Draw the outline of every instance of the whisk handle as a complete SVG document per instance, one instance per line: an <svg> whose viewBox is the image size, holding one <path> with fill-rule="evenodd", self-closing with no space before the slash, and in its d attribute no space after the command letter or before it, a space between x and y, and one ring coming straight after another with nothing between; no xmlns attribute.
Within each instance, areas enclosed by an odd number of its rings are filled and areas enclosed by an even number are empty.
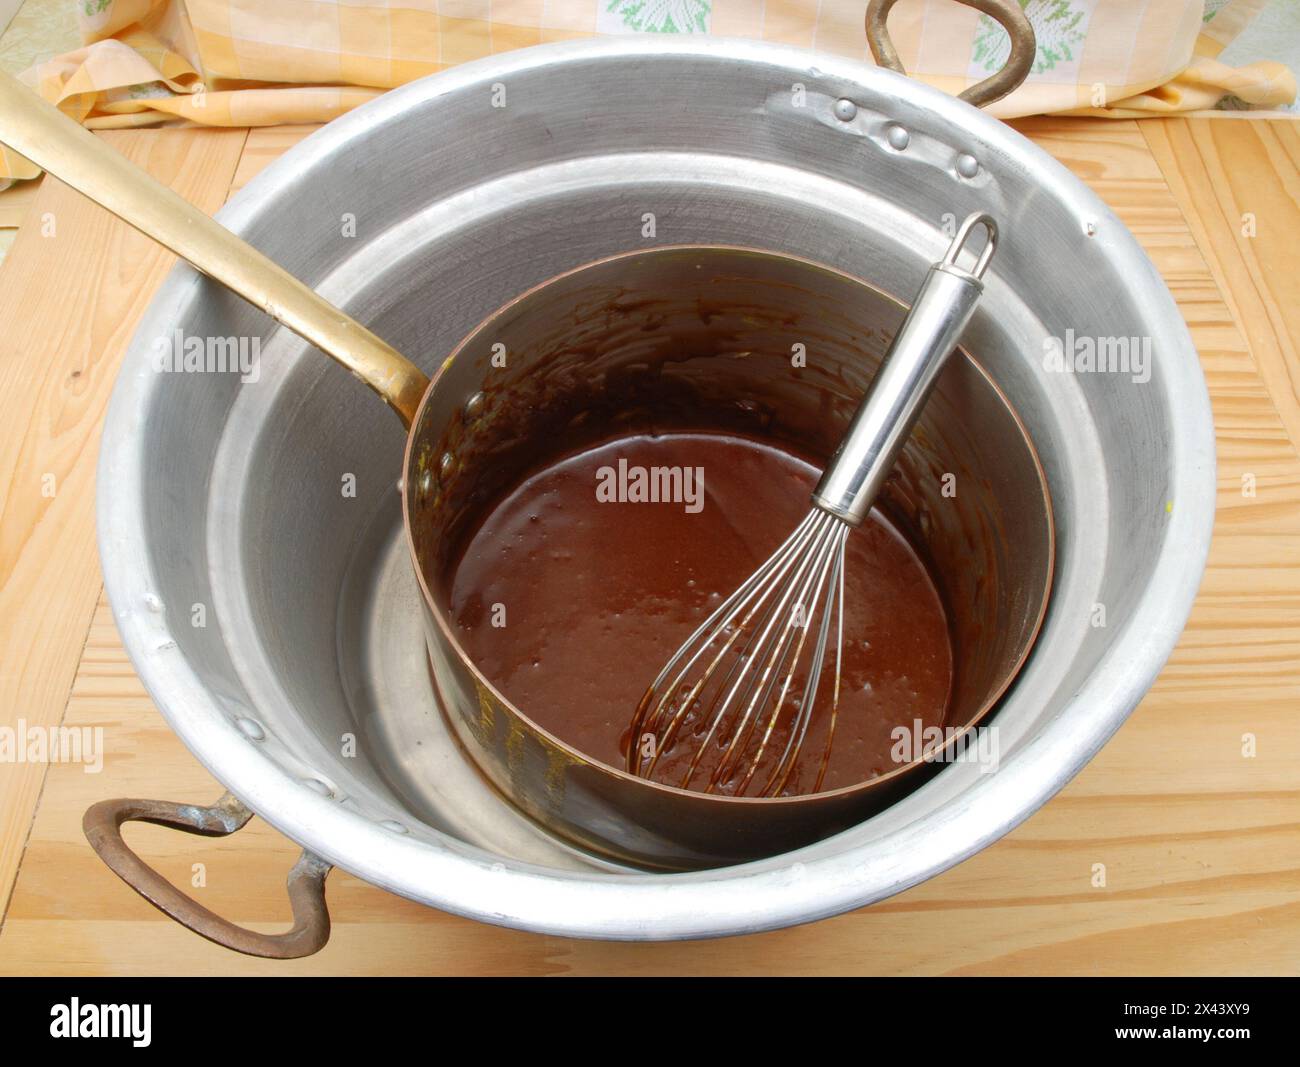
<svg viewBox="0 0 1300 1067"><path fill-rule="evenodd" d="M983 289L982 277L996 245L997 229L993 218L979 212L965 219L942 262L932 265L907 317L894 338L851 423L849 430L817 485L812 497L814 505L857 527L864 520L908 438L943 367L970 318ZM988 237L973 272L958 266L955 261L974 225L983 224Z"/></svg>

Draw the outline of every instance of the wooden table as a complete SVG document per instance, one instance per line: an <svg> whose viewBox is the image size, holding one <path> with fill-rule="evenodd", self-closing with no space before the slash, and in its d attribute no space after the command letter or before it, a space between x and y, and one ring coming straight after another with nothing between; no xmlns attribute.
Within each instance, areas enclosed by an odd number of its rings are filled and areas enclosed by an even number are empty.
<svg viewBox="0 0 1300 1067"><path fill-rule="evenodd" d="M1095 189L1131 228L1162 271L1192 331L1210 384L1218 437L1218 518L1210 562L1193 615L1172 660L1130 721L1071 785L1011 835L953 870L881 905L799 929L711 942L636 946L572 941L493 928L409 903L337 871L328 882L334 937L319 956L287 963L254 960L214 947L162 916L116 879L93 855L79 831L82 811L97 799L126 795L209 802L223 792L167 728L133 673L103 598L93 536L94 465L102 416L122 351L173 258L50 179L27 201L24 221L0 275L0 724L104 726L107 753L101 774L70 764L0 763L0 974L608 973L1153 974L1300 973L1300 356L1300 275L1300 124L1228 118L1211 120L1029 120L1019 127ZM282 880L298 849L257 820L229 841L206 841L150 827L131 827L127 839L181 886L202 863L206 886L193 890L208 907L257 929L279 929L289 916ZM105 135L114 146L209 212L306 130L142 130ZM1097 863L1106 865L1106 886L1092 884Z"/></svg>

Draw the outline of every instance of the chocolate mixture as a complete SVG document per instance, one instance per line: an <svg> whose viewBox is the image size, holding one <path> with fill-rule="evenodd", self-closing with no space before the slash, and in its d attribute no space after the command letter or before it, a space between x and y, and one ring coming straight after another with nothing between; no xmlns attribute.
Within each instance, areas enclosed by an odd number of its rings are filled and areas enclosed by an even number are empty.
<svg viewBox="0 0 1300 1067"><path fill-rule="evenodd" d="M818 471L802 460L769 444L733 434L673 432L620 436L543 463L489 508L464 542L449 581L450 615L462 645L485 676L529 718L573 747L607 764L624 768L628 727L646 688L683 639L774 550L806 514ZM891 754L893 728L942 725L954 675L948 621L935 586L912 548L878 511L847 539L845 581L844 668L838 724L823 790L851 786L898 767ZM815 719L784 794L812 792L822 760L829 695L824 682ZM639 500L647 486L637 472L666 467L677 472L671 500ZM665 781L676 782L700 739L689 732L661 761ZM785 737L777 727L775 753L784 749Z"/></svg>

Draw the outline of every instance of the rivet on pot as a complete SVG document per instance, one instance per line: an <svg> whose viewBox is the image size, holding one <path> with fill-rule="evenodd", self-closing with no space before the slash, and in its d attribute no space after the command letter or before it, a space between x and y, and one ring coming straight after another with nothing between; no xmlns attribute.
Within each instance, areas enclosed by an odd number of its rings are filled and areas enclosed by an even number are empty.
<svg viewBox="0 0 1300 1067"><path fill-rule="evenodd" d="M833 104L833 111L836 117L844 122L852 121L855 117L857 113L857 107L852 101L842 97Z"/></svg>
<svg viewBox="0 0 1300 1067"><path fill-rule="evenodd" d="M887 132L887 140L891 147L898 151L903 151L908 147L910 140L910 135L906 129L898 125L891 125Z"/></svg>
<svg viewBox="0 0 1300 1067"><path fill-rule="evenodd" d="M163 601L155 594L151 593L144 596L144 602L147 609L152 612L159 613L163 611Z"/></svg>
<svg viewBox="0 0 1300 1067"><path fill-rule="evenodd" d="M241 716L235 719L235 724L240 731L249 739L255 741L260 741L265 739L266 735L265 729L257 721L247 717Z"/></svg>
<svg viewBox="0 0 1300 1067"><path fill-rule="evenodd" d="M453 455L449 452L444 452L439 461L439 473L442 478L446 478L451 471L454 461Z"/></svg>
<svg viewBox="0 0 1300 1067"><path fill-rule="evenodd" d="M1092 237L1096 235L1097 231L1097 224L1090 220L1085 223L1084 231L1087 236Z"/></svg>
<svg viewBox="0 0 1300 1067"><path fill-rule="evenodd" d="M433 479L432 472L426 469L421 473L418 488L421 500L427 498L432 489Z"/></svg>
<svg viewBox="0 0 1300 1067"><path fill-rule="evenodd" d="M966 152L958 156L956 163L956 169L961 176L968 179L974 178L979 173L979 165L975 157Z"/></svg>
<svg viewBox="0 0 1300 1067"><path fill-rule="evenodd" d="M395 834L404 835L409 832L408 828L403 824L395 820L388 819L378 822L379 826Z"/></svg>
<svg viewBox="0 0 1300 1067"><path fill-rule="evenodd" d="M322 780L317 778L305 778L302 782L315 792L324 797L329 798L333 796L333 791L332 787Z"/></svg>
<svg viewBox="0 0 1300 1067"><path fill-rule="evenodd" d="M464 410L467 417L473 418L478 416L482 411L485 401L485 396L482 391L478 391L467 399Z"/></svg>

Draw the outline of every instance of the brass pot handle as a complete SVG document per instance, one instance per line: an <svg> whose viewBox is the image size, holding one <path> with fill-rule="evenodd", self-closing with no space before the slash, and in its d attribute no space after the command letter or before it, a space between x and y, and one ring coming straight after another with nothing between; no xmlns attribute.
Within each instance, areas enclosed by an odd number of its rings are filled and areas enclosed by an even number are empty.
<svg viewBox="0 0 1300 1067"><path fill-rule="evenodd" d="M429 379L391 346L174 191L160 183L10 75L0 72L0 141L173 252L330 356L374 390L398 415L409 430Z"/></svg>
<svg viewBox="0 0 1300 1067"><path fill-rule="evenodd" d="M83 818L83 830L92 848L115 874L156 907L186 927L220 945L248 955L278 959L292 959L311 955L324 947L330 936L330 921L325 898L325 880L333 865L304 850L286 879L294 922L290 930L280 934L268 935L243 928L215 914L180 891L134 853L122 838L121 826L128 821L143 821L209 837L225 837L246 825L254 813L228 792L209 808L147 799L116 799L99 802L88 809Z"/></svg>
<svg viewBox="0 0 1300 1067"><path fill-rule="evenodd" d="M977 107L982 107L1004 97L1020 86L1029 74L1036 55L1036 38L1032 25L1017 0L957 0L994 18L1008 33L1011 47L1007 62L997 73L960 93L958 98ZM866 34L871 53L879 65L901 74L906 72L890 39L886 25L888 15L897 0L869 0L865 19Z"/></svg>

